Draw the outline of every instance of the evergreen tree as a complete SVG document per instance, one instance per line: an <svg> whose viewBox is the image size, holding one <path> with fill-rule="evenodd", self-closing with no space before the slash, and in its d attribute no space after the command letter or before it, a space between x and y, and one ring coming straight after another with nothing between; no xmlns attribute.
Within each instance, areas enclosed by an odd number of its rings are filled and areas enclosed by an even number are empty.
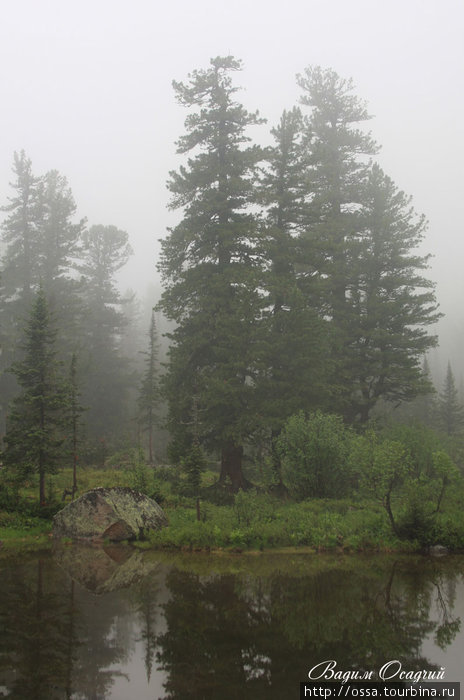
<svg viewBox="0 0 464 700"><path fill-rule="evenodd" d="M21 330L20 323L27 315L32 299L41 283L59 330L58 343L60 351L70 354L78 333L77 328L82 311L77 295L76 282L73 278L73 271L76 265L84 221L75 224L72 220L76 212L76 205L66 179L56 171L51 171L41 178L33 175L31 162L23 151L19 154L15 153L13 170L16 178L12 185L14 192L4 210L8 215L3 223L3 240L5 248L2 263L3 268L0 289L0 307L2 314L1 342L2 354L0 369L5 369L18 359L17 348ZM6 404L14 394L17 387L13 377L3 376L0 380L1 390Z"/></svg>
<svg viewBox="0 0 464 700"><path fill-rule="evenodd" d="M152 311L149 333L148 332L149 340L148 350L146 354L146 366L140 389L139 398L140 423L145 427L148 435L148 451L150 464L154 464L153 451L153 433L156 416L156 410L159 403L159 390L157 374L157 336L155 320L155 310Z"/></svg>
<svg viewBox="0 0 464 700"><path fill-rule="evenodd" d="M40 253L40 232L42 227L44 214L43 208L41 179L33 175L31 161L23 151L14 154L13 172L16 180L10 184L14 191L13 196L9 197L9 203L1 209L8 214L2 225L2 237L5 248L2 264L1 290L3 304L14 299L20 301L22 310L27 309L31 302L39 278L36 263Z"/></svg>
<svg viewBox="0 0 464 700"><path fill-rule="evenodd" d="M261 286L265 295L265 303L260 324L259 342L256 349L259 372L258 391L259 412L274 444L285 421L300 409L310 410L324 403L327 347L326 323L319 318L313 301L317 293L314 282L314 264L308 243L301 235L307 218L306 150L303 143L303 125L300 109L284 112L277 127L271 131L275 145L267 151L267 167L261 182L261 199L266 208L264 255L266 259ZM274 462L279 473L279 458L274 449Z"/></svg>
<svg viewBox="0 0 464 700"><path fill-rule="evenodd" d="M420 364L425 353L436 344L436 338L425 329L439 318L433 284L423 276L430 256L419 256L416 251L425 229L424 217L416 217L409 200L379 168L368 160L377 148L370 136L356 126L370 119L364 105L353 93L352 81L341 80L332 70L310 69L298 81L304 91L302 102L313 110L307 120L309 217L305 236L312 242L323 300L318 310L330 323L333 409L350 421L366 421L379 399L397 402L407 400L430 389L422 374Z"/></svg>
<svg viewBox="0 0 464 700"><path fill-rule="evenodd" d="M124 326L124 316L121 310L121 297L115 282L115 273L126 264L132 251L128 241L128 234L114 226L97 225L92 227L83 234L82 262L80 264L82 294L85 311L83 334L82 363L86 381L83 387L83 400L89 407L87 422L89 434L104 439L119 432L127 415L125 401L130 381L128 364L120 351L120 341Z"/></svg>
<svg viewBox="0 0 464 700"><path fill-rule="evenodd" d="M162 243L161 270L166 286L160 305L166 316L178 325L171 335L172 343L169 356L169 368L165 385L169 401L172 435L182 451L193 442L186 426L192 394L198 393L203 417L202 443L209 449L218 449L221 455L221 482L230 479L233 491L247 486L242 470L243 443L252 431L254 421L251 400L253 393L253 378L250 373L252 340L261 302L258 290L258 234L255 217L249 208L254 198L253 184L261 152L259 148L246 145L249 140L245 133L248 126L260 123L258 116L247 112L234 98L235 91L230 74L240 69L241 63L230 57L212 59L209 69L192 72L188 84L173 82L178 101L186 107L196 109L186 120L187 133L178 142L178 153L190 155L187 165L172 173L169 185L172 196L171 208L183 210L183 218Z"/></svg>
<svg viewBox="0 0 464 700"><path fill-rule="evenodd" d="M21 323L27 316L38 280L34 266L38 257L38 234L42 221L43 214L40 195L40 179L33 175L31 162L23 151L14 154L13 171L15 178L11 185L13 193L8 202L2 209L7 215L2 224L3 254L1 264L0 291L0 311L1 315L0 338L0 413L3 424L5 420L8 403L18 389L14 375L7 371L14 361L19 360L18 343L22 330Z"/></svg>
<svg viewBox="0 0 464 700"><path fill-rule="evenodd" d="M430 369L427 357L423 360L421 372L422 378L421 384L424 386L424 392L417 395L415 399L410 402L402 403L395 413L399 414L399 420L406 420L418 422L430 428L436 427L438 420L438 408L437 393L432 380Z"/></svg>
<svg viewBox="0 0 464 700"><path fill-rule="evenodd" d="M66 178L55 169L45 174L41 182L41 195L43 218L38 234L39 254L35 265L55 319L60 331L58 340L60 353L70 361L76 345L75 339L80 334L85 313L79 291L79 287L76 275L85 225L85 219L74 223L77 208Z"/></svg>
<svg viewBox="0 0 464 700"><path fill-rule="evenodd" d="M426 223L423 217L418 217L412 208L410 198L396 188L394 184L376 164L369 171L365 187L363 207L359 214L357 233L351 237L352 270L345 303L350 321L350 326L345 336L349 341L346 351L350 361L349 374L349 416L365 422L379 398L393 402L408 401L418 395L430 392L430 382L423 374L421 363L425 353L437 343L436 336L428 334L427 327L439 319L434 291L434 283L424 277L422 271L428 268L429 256L419 256L416 251L423 238Z"/></svg>
<svg viewBox="0 0 464 700"><path fill-rule="evenodd" d="M439 415L442 428L451 436L457 434L462 428L464 421L464 408L459 401L453 373L450 362L448 362L446 376L444 382L442 391L439 396Z"/></svg>
<svg viewBox="0 0 464 700"><path fill-rule="evenodd" d="M78 363L76 353L73 353L70 365L67 393L67 422L70 429L70 445L72 458L73 470L72 498L73 500L77 490L77 468L78 456L77 452L79 441L79 435L81 423L81 416L85 409L80 403L80 393L79 389L77 367Z"/></svg>
<svg viewBox="0 0 464 700"><path fill-rule="evenodd" d="M55 473L61 453L62 439L60 432L63 411L66 406L66 394L63 383L59 376L59 364L56 357L56 332L50 316L44 290L40 287L33 304L29 319L24 330L24 337L21 347L24 352L24 359L14 364L11 369L17 379L21 392L12 402L7 422L7 431L4 439L6 447L2 455L3 462L15 475L19 481L34 473L39 474L39 494L41 506L45 503L45 477L47 473Z"/></svg>
<svg viewBox="0 0 464 700"><path fill-rule="evenodd" d="M57 281L69 277L70 271L76 267L80 246L86 220L81 220L77 223L73 223L77 208L70 188L66 178L55 170L51 170L42 178L41 199L43 214L43 221L39 232L39 254L38 265L40 277L47 293L52 293Z"/></svg>
<svg viewBox="0 0 464 700"><path fill-rule="evenodd" d="M358 211L363 199L363 183L366 179L368 167L367 158L376 152L376 145L368 133L364 133L358 126L370 119L365 106L353 93L353 81L341 79L332 69L323 70L319 67L309 67L297 79L303 91L301 102L312 110L306 120L306 147L308 151L307 195L310 208L307 217L307 230L301 241L307 239L316 261L317 277L321 285L321 300L315 300L323 317L331 320L331 337L333 368L331 382L333 386L334 402L333 408L338 412L346 412L349 407L351 390L350 373L350 328L352 320L348 298L353 266L357 259L352 243L358 229Z"/></svg>

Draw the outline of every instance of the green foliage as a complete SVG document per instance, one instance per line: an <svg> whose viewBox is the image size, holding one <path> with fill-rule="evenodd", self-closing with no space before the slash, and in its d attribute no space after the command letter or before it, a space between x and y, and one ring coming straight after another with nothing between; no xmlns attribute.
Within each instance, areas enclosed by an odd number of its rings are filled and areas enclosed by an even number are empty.
<svg viewBox="0 0 464 700"><path fill-rule="evenodd" d="M437 444L437 439L431 430L408 428L395 432L397 437L403 434L404 441L394 440L388 437L382 437L370 430L353 441L350 459L353 469L357 472L361 489L368 496L377 498L381 502L387 513L393 530L399 537L418 541L423 545L433 543L436 517L440 510L447 486L459 479L458 471L449 455L443 450L431 451ZM424 450L424 445L417 439L421 434L429 438L428 449Z"/></svg>
<svg viewBox="0 0 464 700"><path fill-rule="evenodd" d="M107 440L120 432L127 417L127 396L131 380L127 361L120 352L120 337L124 330L125 322L124 315L121 310L122 299L115 282L116 273L126 264L132 252L127 233L114 226L93 226L84 233L79 271L81 275L82 295L85 307L82 333L86 340L81 355L81 362L85 370L85 379L82 390L83 401L89 408L87 415L87 433L93 437L103 437Z"/></svg>
<svg viewBox="0 0 464 700"><path fill-rule="evenodd" d="M438 409L439 417L441 426L449 436L457 434L461 430L464 423L464 408L459 400L454 378L450 363L448 363L446 377L444 382L442 391L439 396Z"/></svg>
<svg viewBox="0 0 464 700"><path fill-rule="evenodd" d="M138 398L139 418L140 424L146 429L148 436L148 442L149 462L153 465L153 433L156 415L156 410L160 401L160 393L157 374L157 338L154 309L152 311L149 333L149 346L146 355L146 365L141 384Z"/></svg>
<svg viewBox="0 0 464 700"><path fill-rule="evenodd" d="M60 432L63 421L63 412L67 406L65 386L59 375L60 366L56 359L56 330L53 326L44 290L40 288L33 304L29 319L24 330L24 339L22 345L24 352L24 359L14 364L11 369L17 379L21 392L12 402L8 419L7 431L4 440L6 447L3 452L2 459L7 468L21 483L31 474L38 473L40 480L40 503L45 504L45 474L56 472L59 463L63 439Z"/></svg>
<svg viewBox="0 0 464 700"><path fill-rule="evenodd" d="M314 500L310 502L284 504L263 494L240 491L236 494L233 507L208 505L202 522L196 522L195 508L186 504L168 512L170 526L150 535L150 542L156 547L199 549L222 548L257 549L283 547L304 546L319 550L343 549L350 551L369 549L379 550L403 547L392 534L384 513L371 503L361 503L355 508L348 501L326 500Z"/></svg>
<svg viewBox="0 0 464 700"><path fill-rule="evenodd" d="M135 490L147 495L150 489L153 475L153 469L150 469L147 464L142 450L134 448L131 452L131 459L129 468L131 487Z"/></svg>
<svg viewBox="0 0 464 700"><path fill-rule="evenodd" d="M194 442L187 454L181 461L181 468L187 478L188 490L191 494L196 496L199 494L202 478L202 473L206 467L206 461L202 449L198 443Z"/></svg>
<svg viewBox="0 0 464 700"><path fill-rule="evenodd" d="M174 82L177 100L192 111L186 121L186 134L178 140L178 152L189 156L187 164L170 174L171 208L182 209L182 219L162 243L160 268L166 286L159 306L166 316L177 325L171 335L168 372L164 384L169 403L169 421L172 437L177 443L190 444L193 436L189 427L192 396L197 395L201 419L201 441L207 449L223 450L226 455L235 454L236 460L223 459L224 477L228 474L235 489L243 480L241 469L241 443L252 432L256 418L250 374L253 329L260 312L259 281L257 258L260 241L256 218L250 209L257 166L263 152L256 146L247 147L246 128L261 122L257 115L248 112L235 100L231 74L240 69L240 62L229 56L212 59L209 69L192 72L187 83Z"/></svg>
<svg viewBox="0 0 464 700"><path fill-rule="evenodd" d="M387 439L382 440L370 429L366 434L355 438L352 445L350 459L353 467L357 472L361 488L368 494L377 498L384 503L391 495L394 489L398 489L404 482L407 475L411 473L410 454L401 442Z"/></svg>
<svg viewBox="0 0 464 700"><path fill-rule="evenodd" d="M351 431L345 427L341 418L334 415L326 415L318 411L306 417L302 411L288 419L277 442L277 449L281 457L283 478L293 497L299 500L310 497L340 497L349 491L351 484L351 477L348 465L348 456L350 448Z"/></svg>

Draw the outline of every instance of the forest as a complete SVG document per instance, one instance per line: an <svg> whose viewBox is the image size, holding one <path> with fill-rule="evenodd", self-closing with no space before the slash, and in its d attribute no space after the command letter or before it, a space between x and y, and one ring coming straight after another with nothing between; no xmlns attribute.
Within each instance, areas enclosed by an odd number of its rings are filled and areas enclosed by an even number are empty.
<svg viewBox="0 0 464 700"><path fill-rule="evenodd" d="M176 223L161 241L161 258L153 261L163 281L162 296L143 303L133 291L120 291L117 275L132 255L129 233L109 224L90 225L76 217L77 207L67 178L55 170L39 175L25 151L15 152L10 196L3 206L0 276L0 526L35 527L90 485L126 482L152 495L171 509L172 526L152 540L162 546L344 546L392 546L399 541L459 548L464 546L464 521L461 515L464 411L449 363L443 387L434 387L426 354L439 343L433 327L441 316L433 282L428 277L429 256L422 251L428 223L375 159L380 150L369 130L370 113L351 82L330 69L307 67L298 77L300 104L286 110L268 133L268 145L260 144L266 120L240 103L235 78L242 68L241 61L230 56L213 58L207 68L192 71L184 82L173 81L175 100L186 112L185 131L175 144L182 164L167 176Z"/></svg>

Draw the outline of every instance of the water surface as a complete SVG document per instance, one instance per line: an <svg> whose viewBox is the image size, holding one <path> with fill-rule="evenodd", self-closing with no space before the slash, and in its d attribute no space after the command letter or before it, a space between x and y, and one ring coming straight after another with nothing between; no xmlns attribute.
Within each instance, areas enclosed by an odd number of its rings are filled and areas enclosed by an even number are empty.
<svg viewBox="0 0 464 700"><path fill-rule="evenodd" d="M298 698L299 682L306 680L309 669L325 660L336 660L338 669L377 670L389 660L399 660L405 670L445 670L446 681L463 681L464 637L464 557L335 556L296 554L229 555L172 555L135 552L129 548L84 549L71 546L46 555L0 560L0 697L52 700L56 698L134 700L157 699Z"/></svg>

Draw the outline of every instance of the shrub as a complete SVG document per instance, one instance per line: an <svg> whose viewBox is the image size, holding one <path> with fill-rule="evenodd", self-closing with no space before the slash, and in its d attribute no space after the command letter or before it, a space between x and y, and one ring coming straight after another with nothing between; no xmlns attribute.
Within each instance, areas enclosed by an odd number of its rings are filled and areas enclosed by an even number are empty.
<svg viewBox="0 0 464 700"><path fill-rule="evenodd" d="M282 459L282 473L284 481L293 497L299 500L311 497L340 497L348 492L350 485L350 474L348 466L348 458L352 433L344 425L341 417L316 411L307 418L302 411L293 416L287 421L275 447Z"/></svg>

